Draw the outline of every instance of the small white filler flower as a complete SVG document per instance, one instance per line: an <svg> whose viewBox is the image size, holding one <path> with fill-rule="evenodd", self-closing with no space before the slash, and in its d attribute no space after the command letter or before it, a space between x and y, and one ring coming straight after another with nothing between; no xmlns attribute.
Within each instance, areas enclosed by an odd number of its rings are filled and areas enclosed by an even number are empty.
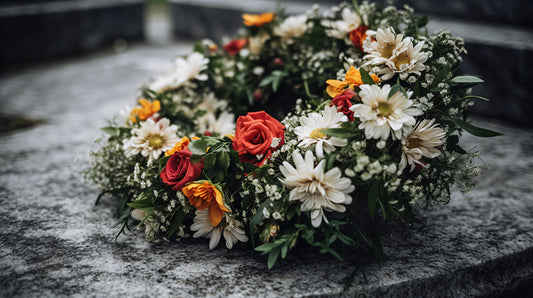
<svg viewBox="0 0 533 298"><path fill-rule="evenodd" d="M325 223L329 223L323 211L333 211L341 213L345 212L346 208L344 205L352 203L352 197L348 194L355 190L350 179L342 176L340 169L336 167L324 173L325 169L325 160L321 160L315 168L314 163L314 157L311 151L305 152L305 161L300 153L294 151L292 155L295 167L285 160L279 168L285 179L281 180L284 185L291 189L289 201L299 201L301 210L305 212L310 210L311 222L314 227L319 227L324 219Z"/></svg>

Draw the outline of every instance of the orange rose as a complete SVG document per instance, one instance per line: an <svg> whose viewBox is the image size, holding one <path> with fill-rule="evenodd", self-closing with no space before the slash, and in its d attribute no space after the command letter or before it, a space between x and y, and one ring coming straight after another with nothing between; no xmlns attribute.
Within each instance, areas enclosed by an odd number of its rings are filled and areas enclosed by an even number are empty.
<svg viewBox="0 0 533 298"><path fill-rule="evenodd" d="M215 185L210 184L207 180L202 183L191 183L182 188L182 192L189 200L190 204L200 210L208 208L209 220L213 226L217 226L221 221L224 215L224 212L230 212L225 206L223 202L222 194Z"/></svg>
<svg viewBox="0 0 533 298"><path fill-rule="evenodd" d="M241 162L253 163L258 166L263 165L271 155L272 153L283 145L285 128L281 123L263 111L249 113L245 116L240 116L237 121L236 126L236 131L233 143L234 150L238 151Z"/></svg>
<svg viewBox="0 0 533 298"><path fill-rule="evenodd" d="M242 16L244 25L249 26L261 26L268 23L272 22L274 15L273 13L265 13L261 14L243 14Z"/></svg>
<svg viewBox="0 0 533 298"><path fill-rule="evenodd" d="M141 104L141 107L136 107L131 111L129 120L130 119L134 124L137 120L137 118L142 121L143 121L147 119L160 110L160 104L159 100L156 100L152 103L145 99L139 99L139 103Z"/></svg>

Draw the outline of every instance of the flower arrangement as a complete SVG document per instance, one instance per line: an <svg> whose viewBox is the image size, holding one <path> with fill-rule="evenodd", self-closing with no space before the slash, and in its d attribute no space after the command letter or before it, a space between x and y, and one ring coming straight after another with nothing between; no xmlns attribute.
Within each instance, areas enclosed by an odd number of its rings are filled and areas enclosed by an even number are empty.
<svg viewBox="0 0 533 298"><path fill-rule="evenodd" d="M459 136L465 131L477 136L490 137L500 134L466 123L466 112L474 99L485 99L470 93L470 87L483 81L476 77L459 75L461 56L465 51L462 40L447 32L429 33L425 28L427 18L415 16L410 8L381 7L364 1L361 5L341 4L322 14L315 6L307 15L286 16L282 12L243 16L244 27L236 38L220 47L210 39L197 43L193 54L177 58L170 72L141 87L137 105L121 119L114 119L104 130L109 136L98 140L100 148L92 153L91 169L85 174L101 188L103 193L118 199L121 233L137 220L137 228L144 227L147 240L158 242L189 237L209 239L209 248L214 249L223 240L228 250L237 245L248 245L268 256L269 269L299 243L307 244L338 257L358 247L369 246L379 258L382 251L377 223L391 219L408 222L415 216L417 200L433 204L449 202L452 185L467 193L474 185L479 169L473 162L478 153L465 150L459 145Z"/></svg>

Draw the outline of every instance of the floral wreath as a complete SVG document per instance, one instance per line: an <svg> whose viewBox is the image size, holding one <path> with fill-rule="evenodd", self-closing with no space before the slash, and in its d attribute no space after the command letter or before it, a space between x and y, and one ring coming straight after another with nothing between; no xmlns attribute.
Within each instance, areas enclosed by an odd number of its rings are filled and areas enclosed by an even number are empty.
<svg viewBox="0 0 533 298"><path fill-rule="evenodd" d="M268 255L269 269L301 241L339 258L359 247L371 247L378 258L382 252L377 224L388 219L409 222L415 216L417 200L433 204L449 202L452 185L467 193L474 185L480 168L472 161L479 153L466 151L459 145L459 136L465 131L477 136L488 137L500 134L473 125L466 121L467 108L480 96L470 95L470 88L483 80L472 76L459 75L459 64L465 51L463 40L445 32L429 34L426 28L427 18L415 16L410 8L399 10L391 6L383 8L373 3L364 2L359 5L340 4L324 14L315 7L305 15L287 16L281 12L242 16L245 25L238 38L228 41L221 49L212 40L198 42L192 54L176 59L172 71L142 86L137 106L127 113L126 119L114 119L104 130L109 136L98 140L99 149L91 152L91 168L85 175L102 188L102 193L117 198L122 234L135 220L138 228L144 227L146 238L154 242L177 240L192 236L209 238L209 248L214 249L223 239L228 250L237 245L251 245L255 250Z"/></svg>

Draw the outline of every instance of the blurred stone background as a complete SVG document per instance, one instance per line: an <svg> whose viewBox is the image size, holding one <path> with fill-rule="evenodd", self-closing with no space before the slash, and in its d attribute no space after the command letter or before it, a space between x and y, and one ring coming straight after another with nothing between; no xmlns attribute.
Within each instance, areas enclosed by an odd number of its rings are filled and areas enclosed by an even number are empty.
<svg viewBox="0 0 533 298"><path fill-rule="evenodd" d="M192 1L92 0L0 0L0 216L6 224L0 231L0 297L83 296L271 296L343 295L354 296L529 296L533 290L533 141L533 107L528 90L531 78L533 44L532 5L529 0L500 1L490 0L395 0L395 5L411 4L418 13L430 15L430 30L447 29L464 38L469 52L463 63L465 73L482 76L486 81L473 92L490 98L491 102L480 102L473 107L474 123L506 134L500 138L482 139L466 135L462 140L467 148L481 151L483 167L479 188L466 195L455 193L449 205L422 211L421 221L410 228L392 227L384 238L385 262L379 266L368 256L356 256L344 263L310 251L300 251L271 271L266 270L266 259L245 249L228 252L222 249L209 251L204 241L150 245L139 235L122 237L115 243L113 204L109 199L94 207L97 189L81 180L80 170L87 166L87 151L108 119L133 102L137 87L144 81L167 71L174 57L191 52L193 40L231 35L241 26L240 13L272 11L279 3L273 0L196 0ZM306 12L312 3L320 3L324 9L339 1L315 0L278 1L291 14Z"/></svg>

